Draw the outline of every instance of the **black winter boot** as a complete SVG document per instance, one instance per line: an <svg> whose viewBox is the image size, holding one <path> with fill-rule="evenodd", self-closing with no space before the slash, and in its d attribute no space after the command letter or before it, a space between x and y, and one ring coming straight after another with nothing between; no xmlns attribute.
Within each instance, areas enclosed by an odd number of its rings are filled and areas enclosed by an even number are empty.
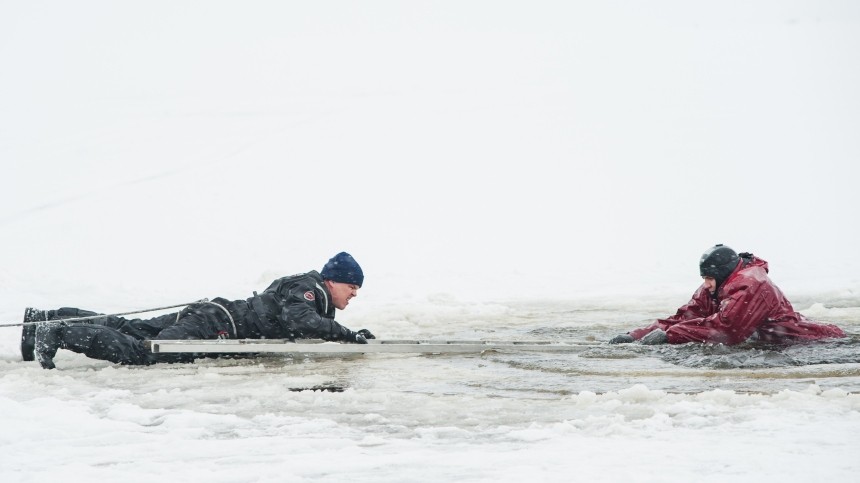
<svg viewBox="0 0 860 483"><path fill-rule="evenodd" d="M54 369L55 365L53 359L57 351L62 346L63 336L62 330L66 325L61 323L53 323L47 322L36 326L35 337L35 355L43 369Z"/></svg>
<svg viewBox="0 0 860 483"><path fill-rule="evenodd" d="M34 361L34 355L36 328L38 324L27 324L25 323L80 317L86 317L99 315L95 312L76 308L64 307L54 310L41 310L29 307L26 308L23 321L25 324L22 329L21 346L22 357L24 361ZM93 321L87 321L83 323L93 323Z"/></svg>
<svg viewBox="0 0 860 483"><path fill-rule="evenodd" d="M23 319L24 324L22 329L21 342L21 353L24 361L33 361L35 358L34 350L35 346L35 338L37 325L32 322L43 321L48 320L48 312L29 307L26 307Z"/></svg>
<svg viewBox="0 0 860 483"><path fill-rule="evenodd" d="M71 307L61 307L60 309L48 311L48 316L49 320L83 317L89 317L99 315L97 312ZM94 319L96 320L78 321L76 323L93 323L102 319Z"/></svg>

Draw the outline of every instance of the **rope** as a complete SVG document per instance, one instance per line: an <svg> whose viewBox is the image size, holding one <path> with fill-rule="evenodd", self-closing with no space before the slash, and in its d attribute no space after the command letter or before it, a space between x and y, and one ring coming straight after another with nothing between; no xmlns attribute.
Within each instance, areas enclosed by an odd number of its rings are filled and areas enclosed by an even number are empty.
<svg viewBox="0 0 860 483"><path fill-rule="evenodd" d="M144 313L181 307L183 307L197 303L208 303L209 301L207 297L193 302L147 309L109 314L103 314L92 316L78 317L58 319L53 320L65 322L75 322L117 316L121 316ZM8 324L0 324L0 328L5 327L19 327L29 325L34 325L44 323L44 321L33 321L31 322L23 322Z"/></svg>
<svg viewBox="0 0 860 483"><path fill-rule="evenodd" d="M233 331L233 337L237 339L238 335L236 325L234 320L227 308L220 304L213 301L203 300L202 303L206 303L214 305L222 310L227 316L231 324Z"/></svg>

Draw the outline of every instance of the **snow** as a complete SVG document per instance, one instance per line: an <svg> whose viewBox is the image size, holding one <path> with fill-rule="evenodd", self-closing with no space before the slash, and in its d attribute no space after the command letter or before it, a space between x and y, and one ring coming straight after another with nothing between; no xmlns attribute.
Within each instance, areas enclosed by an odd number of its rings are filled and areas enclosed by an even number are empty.
<svg viewBox="0 0 860 483"><path fill-rule="evenodd" d="M115 313L188 302L205 297L245 298L277 277L317 268L342 249L353 254L365 270L366 284L339 321L386 338L607 337L668 313L686 301L699 282L696 263L703 250L720 242L769 260L772 278L803 313L860 332L860 225L856 222L860 119L860 6L850 1L654 2L385 2L166 1L134 2L0 2L0 322L18 323L25 307L73 306ZM61 351L55 372L19 360L17 328L0 328L0 480L213 481L571 481L794 481L856 479L860 407L857 363L719 371L681 367L620 349L605 358L371 356L205 360L193 365L122 367Z"/></svg>

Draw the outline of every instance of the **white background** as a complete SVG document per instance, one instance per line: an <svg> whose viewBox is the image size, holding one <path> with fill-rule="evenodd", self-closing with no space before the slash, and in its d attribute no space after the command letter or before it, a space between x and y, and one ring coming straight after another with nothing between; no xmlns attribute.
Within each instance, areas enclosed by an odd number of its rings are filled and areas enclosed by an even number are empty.
<svg viewBox="0 0 860 483"><path fill-rule="evenodd" d="M424 2L328 2L313 4L283 2L4 2L0 25L0 157L4 170L0 188L3 287L13 292L38 285L46 290L0 301L4 309L18 312L22 304L56 304L69 287L110 284L133 291L164 291L163 297L242 296L278 275L317 269L335 252L347 250L366 268L368 297L393 296L406 290L454 292L474 296L572 296L588 290L643 292L662 282L689 293L698 282L696 262L704 249L721 242L770 260L773 276L787 291L840 288L858 281L860 234L855 215L860 199L856 185L860 152L860 66L857 62L860 8L852 2Z"/></svg>

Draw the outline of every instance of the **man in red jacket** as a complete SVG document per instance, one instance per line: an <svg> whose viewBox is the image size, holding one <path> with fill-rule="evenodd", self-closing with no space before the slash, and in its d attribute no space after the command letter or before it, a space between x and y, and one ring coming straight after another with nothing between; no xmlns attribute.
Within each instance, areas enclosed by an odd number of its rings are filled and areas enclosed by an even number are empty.
<svg viewBox="0 0 860 483"><path fill-rule="evenodd" d="M742 343L755 334L761 341L777 343L790 343L842 337L845 333L835 325L818 323L809 320L794 310L791 304L781 291L768 277L768 263L750 253L738 254L728 246L718 244L704 253L700 260L700 273L704 281L687 304L679 308L674 316L664 319L659 319L653 324L613 338L609 343L625 343L639 340L644 344L679 344L688 342L734 344Z"/></svg>

